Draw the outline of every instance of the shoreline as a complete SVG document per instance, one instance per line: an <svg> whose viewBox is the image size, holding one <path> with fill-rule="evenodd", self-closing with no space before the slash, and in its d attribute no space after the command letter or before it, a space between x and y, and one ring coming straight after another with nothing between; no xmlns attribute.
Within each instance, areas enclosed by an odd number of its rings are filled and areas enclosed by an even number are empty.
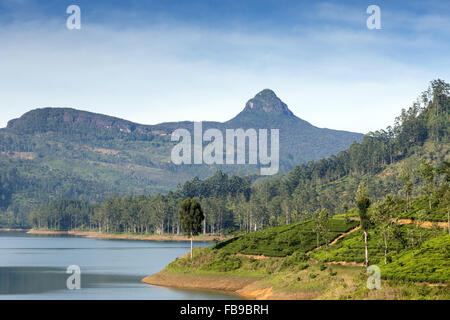
<svg viewBox="0 0 450 320"><path fill-rule="evenodd" d="M282 297L274 294L271 287L264 286L260 281L264 279L233 275L197 274L190 274L178 272L168 272L163 270L155 274L146 277L141 280L145 284L172 288L194 290L208 290L225 293L236 296L246 300L290 299L287 297Z"/></svg>
<svg viewBox="0 0 450 320"><path fill-rule="evenodd" d="M190 239L182 235L170 234L172 235L144 235L122 234L110 234L92 231L63 231L43 230L29 229L25 229L20 231L27 231L26 234L47 235L68 235L79 236L89 238L101 239L132 240L160 241L176 241L183 242L190 241ZM193 238L193 242L207 242L222 241L228 238L210 235L201 235Z"/></svg>
<svg viewBox="0 0 450 320"><path fill-rule="evenodd" d="M191 273L179 271L169 271L163 270L155 274L144 277L140 282L150 285L187 290L205 290L228 294L247 300L339 300L340 296L336 295L343 289L334 288L331 292L321 292L311 290L307 287L303 289L295 290L281 288L265 277L254 277L242 275L203 273ZM383 279L384 292L372 291L364 296L355 296L350 300L385 300L393 299L393 297L400 297L400 290L405 287L393 285L388 280ZM362 266L350 264L340 262L333 265L340 270L352 268L354 275L361 273ZM407 282L406 286L413 284L411 283L423 285L429 287L448 287L446 283ZM349 280L347 275L341 278L346 283L353 285Z"/></svg>

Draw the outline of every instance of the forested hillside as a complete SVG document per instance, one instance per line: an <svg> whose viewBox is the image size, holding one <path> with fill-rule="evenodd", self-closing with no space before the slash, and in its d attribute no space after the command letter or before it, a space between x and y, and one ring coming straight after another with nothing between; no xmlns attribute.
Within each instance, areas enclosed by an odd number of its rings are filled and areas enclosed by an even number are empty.
<svg viewBox="0 0 450 320"><path fill-rule="evenodd" d="M25 226L27 219L22 219L30 212L54 200L70 199L95 203L112 196L145 195L163 193L176 189L178 185L196 176L203 179L211 176L219 169L229 174L247 175L260 174L257 165L176 165L171 162L170 154L175 142L171 142L170 135L175 129L184 128L192 132L193 122L176 122L153 125L143 125L104 115L66 108L44 108L30 111L19 118L9 121L7 128L0 129L0 174L2 178L0 222L12 226ZM233 119L224 123L203 121L203 131L213 127L219 130L245 128L280 129L280 170L285 172L301 162L323 158L347 148L352 142L361 140L362 134L335 130L318 128L295 116L272 90L264 90L246 103L245 109ZM16 170L14 175L8 174Z"/></svg>
<svg viewBox="0 0 450 320"><path fill-rule="evenodd" d="M418 197L428 203L428 212L442 212L436 210L444 205L445 187L448 181L450 85L441 80L435 80L413 105L396 118L394 126L366 135L361 143L354 143L346 150L330 158L299 165L283 177L260 181L250 177L229 176L221 171L204 180L195 178L176 190L165 195L109 198L96 206L87 223L79 218L77 224L71 226L77 228L93 228L107 232L162 233L167 232L180 233L177 205L186 197L196 197L200 199L206 216L204 232L223 233L235 230L252 231L310 219L317 210L324 209L331 215L345 213L355 206L355 193L362 181L368 186L369 196L375 201L383 199L388 193L408 199ZM55 204L33 213L33 225L50 228L69 228L69 225L56 222L67 214L67 210L54 210ZM441 221L446 219L444 211L436 220Z"/></svg>

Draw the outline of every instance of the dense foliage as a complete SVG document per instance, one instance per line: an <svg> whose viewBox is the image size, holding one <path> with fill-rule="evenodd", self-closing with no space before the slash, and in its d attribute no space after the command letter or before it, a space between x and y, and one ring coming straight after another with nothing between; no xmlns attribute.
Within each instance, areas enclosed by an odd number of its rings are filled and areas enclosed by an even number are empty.
<svg viewBox="0 0 450 320"><path fill-rule="evenodd" d="M118 233L122 232L137 233L181 233L182 229L178 211L179 205L185 198L198 196L203 190L207 190L209 198L202 198L201 205L206 216L203 229L205 233L224 232L224 228L230 228L234 226L232 212L223 205L233 199L244 199L249 195L251 188L250 180L236 176L229 177L220 171L211 177L202 181L196 178L184 185L182 189L175 192L170 192L164 195L160 194L145 196L131 196L123 197L115 196L107 198L99 204L91 204L85 203L85 206L90 208L87 217L84 212L75 212L65 205L69 200L54 200L39 210L33 211L31 215L31 224L35 227L54 229L60 228L67 215L81 215L77 219L78 223L72 228L83 229L95 229L102 232Z"/></svg>
<svg viewBox="0 0 450 320"><path fill-rule="evenodd" d="M94 212L94 207L83 201L71 200L61 200L57 201L52 201L49 205L45 207L45 210L36 211L30 216L31 222L34 225L38 228L43 228L61 230L68 230L86 227L91 227L92 219Z"/></svg>
<svg viewBox="0 0 450 320"><path fill-rule="evenodd" d="M183 231L188 236L192 239L192 237L198 235L201 231L202 227L202 223L204 219L204 215L200 203L195 199L188 198L180 203L179 214Z"/></svg>

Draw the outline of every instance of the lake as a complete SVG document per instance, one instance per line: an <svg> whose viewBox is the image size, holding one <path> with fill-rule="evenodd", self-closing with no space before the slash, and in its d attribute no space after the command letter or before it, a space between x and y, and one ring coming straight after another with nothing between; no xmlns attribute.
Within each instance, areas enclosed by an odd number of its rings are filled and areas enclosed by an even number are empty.
<svg viewBox="0 0 450 320"><path fill-rule="evenodd" d="M24 232L0 232L0 299L183 299L237 299L236 296L215 292L192 290L182 290L148 285L140 282L143 277L160 271L170 262L188 252L190 248L190 242L182 242L131 240L114 240L94 239L72 236L61 235L55 236L29 235ZM66 286L66 281L71 274L66 274L67 266L76 265L80 267L81 273L81 290L69 290ZM210 246L210 242L195 242L194 246Z"/></svg>

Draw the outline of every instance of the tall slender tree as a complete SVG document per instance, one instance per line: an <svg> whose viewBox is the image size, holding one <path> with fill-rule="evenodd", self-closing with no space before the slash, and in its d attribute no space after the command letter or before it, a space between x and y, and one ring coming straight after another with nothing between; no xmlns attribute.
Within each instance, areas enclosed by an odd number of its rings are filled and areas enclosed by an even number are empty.
<svg viewBox="0 0 450 320"><path fill-rule="evenodd" d="M183 202L180 203L179 213L182 226L183 232L190 237L191 245L191 251L190 249L191 256L191 260L193 257L193 236L197 235L201 232L202 228L202 222L204 219L204 215L200 204L197 199L186 198Z"/></svg>
<svg viewBox="0 0 450 320"><path fill-rule="evenodd" d="M431 205L433 189L434 189L434 184L435 172L434 168L432 164L423 159L422 159L420 164L419 171L420 175L423 180L424 184L423 185L423 189L424 193L428 200L429 206L429 210L431 210L432 205Z"/></svg>
<svg viewBox="0 0 450 320"><path fill-rule="evenodd" d="M325 245L326 257L328 256L328 252L329 232L329 221L328 212L325 208L320 211L318 219L319 223L319 231Z"/></svg>
<svg viewBox="0 0 450 320"><path fill-rule="evenodd" d="M383 202L377 204L374 212L373 219L375 223L379 228L383 240L384 252L384 261L387 265L387 256L389 240L391 236L392 232L391 227L394 222L393 219L393 215L395 203L394 199L392 194L388 194Z"/></svg>
<svg viewBox="0 0 450 320"><path fill-rule="evenodd" d="M316 247L319 247L320 241L319 243L320 237L320 210L315 210L312 216L314 223L314 231L316 234Z"/></svg>
<svg viewBox="0 0 450 320"><path fill-rule="evenodd" d="M413 183L411 170L407 164L405 163L402 167L399 176L399 178L402 182L403 186L403 190L405 194L406 198L406 207L408 211L409 209L409 202L411 193L413 189L414 184Z"/></svg>
<svg viewBox="0 0 450 320"><path fill-rule="evenodd" d="M371 201L368 195L368 191L367 187L364 182L361 182L358 188L356 195L356 202L360 219L360 224L364 234L365 258L365 266L367 267L369 266L368 247L368 232L370 224L370 219L368 213L368 208L370 207Z"/></svg>

